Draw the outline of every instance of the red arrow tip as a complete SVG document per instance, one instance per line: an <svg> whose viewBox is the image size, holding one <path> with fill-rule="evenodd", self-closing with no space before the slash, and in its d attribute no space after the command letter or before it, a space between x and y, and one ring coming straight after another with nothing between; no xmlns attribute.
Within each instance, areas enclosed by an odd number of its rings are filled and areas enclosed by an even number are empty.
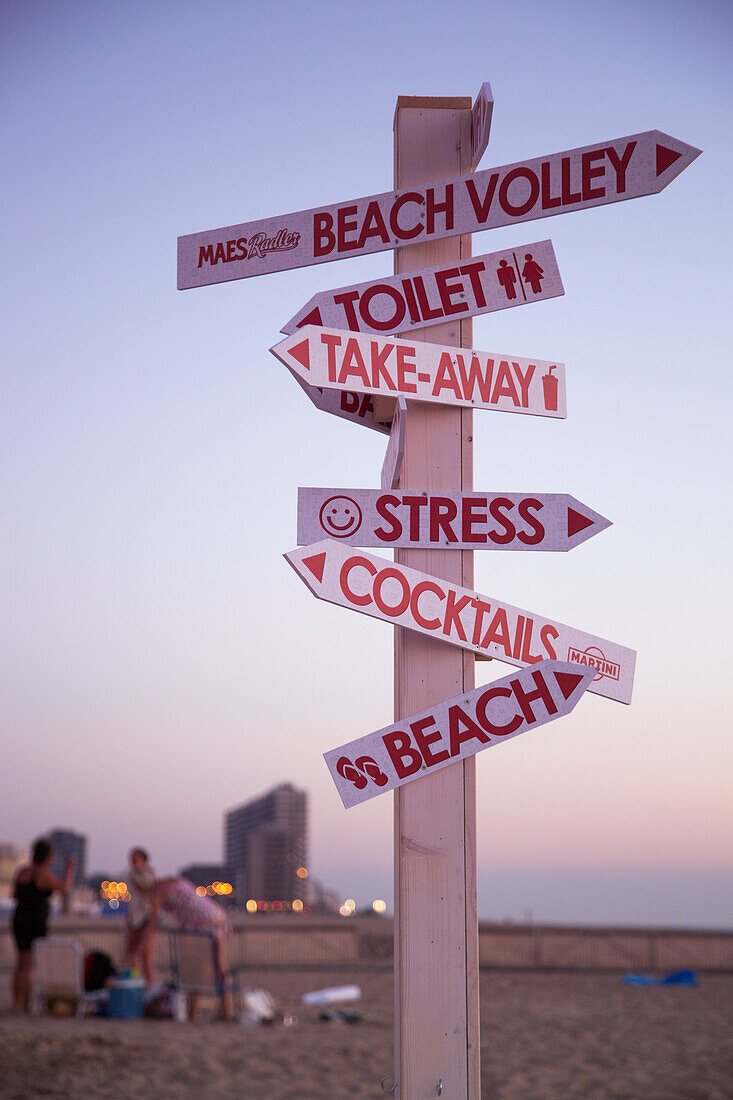
<svg viewBox="0 0 733 1100"><path fill-rule="evenodd" d="M307 558L302 559L302 564L308 568L320 583L323 581L323 574L325 566L326 553L325 551Z"/></svg>
<svg viewBox="0 0 733 1100"><path fill-rule="evenodd" d="M555 677L564 699L568 700L573 693L577 686L583 680L583 675L558 671L554 671L553 674Z"/></svg>
<svg viewBox="0 0 733 1100"><path fill-rule="evenodd" d="M658 177L672 165L681 155L681 153L659 144L656 144L656 175Z"/></svg>
<svg viewBox="0 0 733 1100"><path fill-rule="evenodd" d="M310 369L309 354L309 340L307 338L298 344L289 349L289 355L297 361L308 370Z"/></svg>
<svg viewBox="0 0 733 1100"><path fill-rule="evenodd" d="M567 530L568 538L592 525L595 521L568 506Z"/></svg>
<svg viewBox="0 0 733 1100"><path fill-rule="evenodd" d="M311 324L319 326L323 326L323 324L319 307L316 307L312 310L299 321L296 327L299 328Z"/></svg>

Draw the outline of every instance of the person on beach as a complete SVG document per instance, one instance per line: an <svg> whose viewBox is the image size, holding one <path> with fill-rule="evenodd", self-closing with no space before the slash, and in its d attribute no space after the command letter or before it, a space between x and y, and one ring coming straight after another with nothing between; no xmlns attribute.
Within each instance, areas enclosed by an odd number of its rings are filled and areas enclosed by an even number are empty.
<svg viewBox="0 0 733 1100"><path fill-rule="evenodd" d="M126 914L126 960L128 967L139 966L148 988L155 984L155 973L153 957L157 933L156 922L157 910L155 905L156 887L155 873L150 864L147 852L140 847L131 849L129 855L128 886L131 897Z"/></svg>
<svg viewBox="0 0 733 1100"><path fill-rule="evenodd" d="M34 939L46 937L51 895L56 891L66 896L72 888L75 863L73 857L67 857L63 881L59 879L49 870L54 851L47 838L38 838L33 845L31 864L20 868L15 877L13 894L16 904L12 926L17 952L17 957L12 979L13 1004L16 1011L29 1012L33 981L32 958L32 944Z"/></svg>
<svg viewBox="0 0 733 1100"><path fill-rule="evenodd" d="M232 926L224 910L207 896L198 894L195 886L185 878L174 876L158 880L156 887L156 898L154 913L161 909L171 915L181 929L185 931L211 933L214 942L215 962L220 998L220 1019L233 1019L233 1010L231 986L227 979L226 940ZM195 1012L195 1002L190 1014L193 1019Z"/></svg>

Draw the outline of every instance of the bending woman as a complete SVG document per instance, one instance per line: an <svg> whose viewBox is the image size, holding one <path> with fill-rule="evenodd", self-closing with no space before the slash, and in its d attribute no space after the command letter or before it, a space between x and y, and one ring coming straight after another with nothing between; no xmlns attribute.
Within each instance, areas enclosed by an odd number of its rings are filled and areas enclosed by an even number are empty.
<svg viewBox="0 0 733 1100"><path fill-rule="evenodd" d="M47 839L41 838L34 843L31 864L23 867L17 873L14 884L14 896L16 904L12 927L17 949L17 958L12 980L13 1005L17 1011L29 1012L32 987L32 940L46 937L51 895L55 891L67 895L72 887L75 861L72 856L66 859L64 880L59 880L50 870L50 864L53 854L52 846Z"/></svg>

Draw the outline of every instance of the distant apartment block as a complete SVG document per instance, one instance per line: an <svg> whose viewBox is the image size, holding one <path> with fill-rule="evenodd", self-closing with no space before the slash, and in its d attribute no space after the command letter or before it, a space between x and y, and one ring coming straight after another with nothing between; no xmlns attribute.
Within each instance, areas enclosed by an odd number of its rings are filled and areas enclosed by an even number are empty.
<svg viewBox="0 0 733 1100"><path fill-rule="evenodd" d="M86 837L71 830L58 828L48 832L47 836L53 848L51 867L52 872L60 878L63 878L66 861L69 855L75 859L73 886L76 887L84 884L86 877Z"/></svg>
<svg viewBox="0 0 733 1100"><path fill-rule="evenodd" d="M307 825L307 794L288 783L277 786L265 794L226 812L224 822L225 862L234 871L234 883L238 906L244 905L247 899L288 902L305 895L308 860Z"/></svg>

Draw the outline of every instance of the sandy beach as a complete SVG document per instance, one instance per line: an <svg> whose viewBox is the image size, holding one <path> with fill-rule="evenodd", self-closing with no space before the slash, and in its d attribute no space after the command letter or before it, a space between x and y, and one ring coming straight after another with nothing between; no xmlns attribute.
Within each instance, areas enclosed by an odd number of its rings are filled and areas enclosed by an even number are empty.
<svg viewBox="0 0 733 1100"><path fill-rule="evenodd" d="M205 1011L198 1022L81 1020L46 1017L32 1019L0 1014L0 1098L18 1100L39 1096L77 1100L89 1097L229 1099L233 1096L293 1099L385 1096L379 1081L392 1072L392 971L318 970L247 972L245 983L249 988L267 988L299 1021L288 1028L281 1023L256 1028L211 1022ZM701 974L698 988L625 986L618 974L483 971L481 977L482 1054L482 1097L504 1100L551 1100L619 1098L626 1100L727 1100L733 1096L733 975ZM299 1003L303 991L352 981L361 985L363 1022L352 1025L318 1020L316 1011Z"/></svg>

